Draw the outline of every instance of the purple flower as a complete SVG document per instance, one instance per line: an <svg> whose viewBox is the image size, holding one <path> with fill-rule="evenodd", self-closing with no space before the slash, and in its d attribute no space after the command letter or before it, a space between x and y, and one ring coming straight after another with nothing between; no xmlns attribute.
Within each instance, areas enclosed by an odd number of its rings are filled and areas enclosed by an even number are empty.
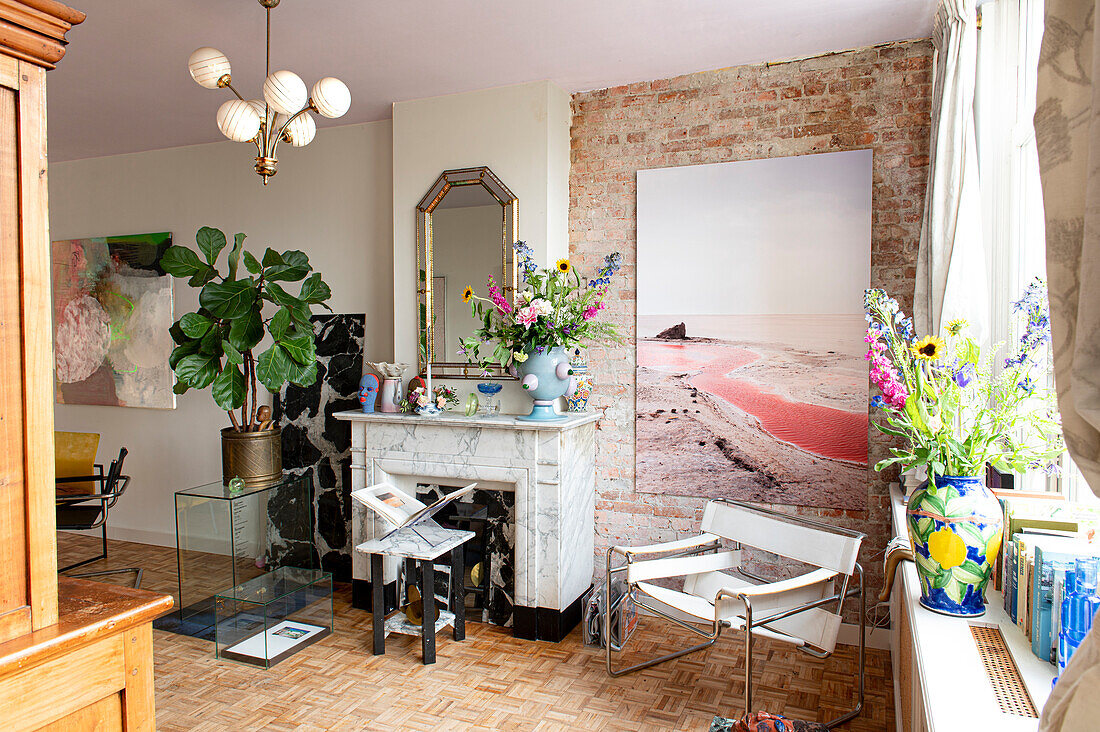
<svg viewBox="0 0 1100 732"><path fill-rule="evenodd" d="M960 368L953 373L952 377L955 383L961 388L967 387L972 381L976 374L975 366L971 363L967 362Z"/></svg>

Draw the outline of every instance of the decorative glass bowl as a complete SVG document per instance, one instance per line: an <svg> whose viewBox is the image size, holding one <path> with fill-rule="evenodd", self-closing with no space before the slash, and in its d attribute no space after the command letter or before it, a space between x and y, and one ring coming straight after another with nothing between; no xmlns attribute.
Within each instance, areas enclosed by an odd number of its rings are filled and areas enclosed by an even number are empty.
<svg viewBox="0 0 1100 732"><path fill-rule="evenodd" d="M482 407L482 413L486 415L494 415L500 413L500 402L496 395L502 390L502 384L489 382L477 384L477 390L485 397Z"/></svg>

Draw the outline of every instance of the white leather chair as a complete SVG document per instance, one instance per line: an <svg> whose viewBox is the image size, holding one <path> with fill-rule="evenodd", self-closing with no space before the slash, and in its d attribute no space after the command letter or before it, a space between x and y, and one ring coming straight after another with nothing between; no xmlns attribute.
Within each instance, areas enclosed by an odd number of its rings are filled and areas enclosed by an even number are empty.
<svg viewBox="0 0 1100 732"><path fill-rule="evenodd" d="M612 546L608 551L605 609L611 608L610 586L621 574L636 604L705 638L701 644L624 668L614 669L612 644L606 644L607 672L615 677L712 646L725 628L745 631L745 713L752 712L752 641L755 634L795 645L815 657L824 658L834 652L845 599L859 597L859 669L857 703L849 712L827 723L830 728L858 716L864 703L865 652L865 607L863 570L856 560L864 534L737 501L719 500L708 502L702 521L703 534L692 538L639 547ZM809 571L790 579L770 580L741 567L742 545L763 550L811 567ZM651 580L684 577L683 590L669 589ZM611 610L605 610L604 627L611 627ZM613 567L614 557L620 556L626 562Z"/></svg>

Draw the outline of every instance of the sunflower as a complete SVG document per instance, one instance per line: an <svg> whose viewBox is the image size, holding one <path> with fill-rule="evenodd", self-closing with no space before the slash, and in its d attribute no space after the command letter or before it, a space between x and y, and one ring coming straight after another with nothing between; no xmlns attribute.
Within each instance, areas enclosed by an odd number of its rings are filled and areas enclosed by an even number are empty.
<svg viewBox="0 0 1100 732"><path fill-rule="evenodd" d="M968 327L968 321L962 318L957 318L950 321L946 327L946 330L950 335L955 336L959 335L964 329Z"/></svg>
<svg viewBox="0 0 1100 732"><path fill-rule="evenodd" d="M946 345L943 339L936 336L927 336L913 344L911 350L916 357L930 361L939 360L946 349Z"/></svg>
<svg viewBox="0 0 1100 732"><path fill-rule="evenodd" d="M473 291L470 286L466 286L462 292L462 301L465 303L469 302L473 295Z"/></svg>
<svg viewBox="0 0 1100 732"><path fill-rule="evenodd" d="M571 262L567 259L558 259L555 266L557 271L564 274L568 274L571 270Z"/></svg>

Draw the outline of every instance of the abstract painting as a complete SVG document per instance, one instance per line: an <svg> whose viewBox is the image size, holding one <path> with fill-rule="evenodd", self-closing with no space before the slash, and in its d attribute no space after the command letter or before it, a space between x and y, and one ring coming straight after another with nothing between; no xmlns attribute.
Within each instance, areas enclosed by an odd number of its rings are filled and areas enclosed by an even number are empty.
<svg viewBox="0 0 1100 732"><path fill-rule="evenodd" d="M860 510L867 506L868 371L864 357L862 296L870 281L871 150L854 151L639 171L637 183L637 318L636 477L637 491Z"/></svg>
<svg viewBox="0 0 1100 732"><path fill-rule="evenodd" d="M171 243L171 233L146 234L54 241L52 249L56 399L57 403L174 409L173 374L167 362L173 346L168 330L173 322L171 277L159 266L160 258Z"/></svg>

